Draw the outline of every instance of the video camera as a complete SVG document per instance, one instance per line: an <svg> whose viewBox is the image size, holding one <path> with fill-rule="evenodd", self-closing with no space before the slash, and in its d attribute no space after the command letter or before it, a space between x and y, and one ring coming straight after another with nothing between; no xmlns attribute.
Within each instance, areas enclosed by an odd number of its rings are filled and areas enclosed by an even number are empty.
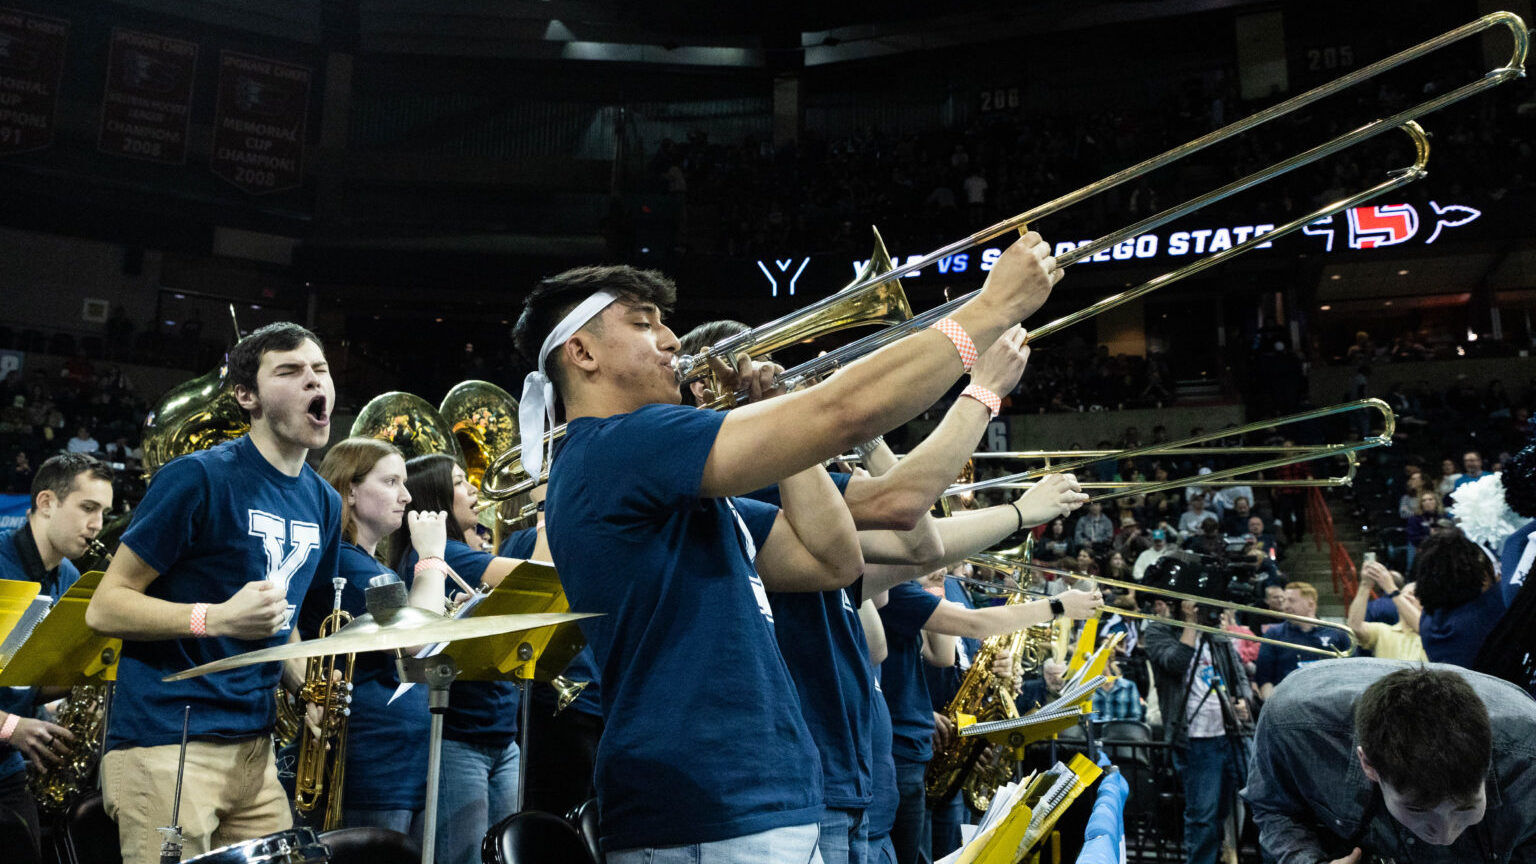
<svg viewBox="0 0 1536 864"><path fill-rule="evenodd" d="M1241 563L1228 563L1215 556L1203 555L1185 551L1176 551L1160 557L1146 569L1142 583L1152 589L1160 588L1206 599L1246 606L1252 604L1255 598L1251 569ZM1218 607L1201 604L1199 623L1219 628L1222 609ZM1173 617L1180 617L1179 604L1174 603ZM1143 603L1149 603L1151 598L1144 598Z"/></svg>

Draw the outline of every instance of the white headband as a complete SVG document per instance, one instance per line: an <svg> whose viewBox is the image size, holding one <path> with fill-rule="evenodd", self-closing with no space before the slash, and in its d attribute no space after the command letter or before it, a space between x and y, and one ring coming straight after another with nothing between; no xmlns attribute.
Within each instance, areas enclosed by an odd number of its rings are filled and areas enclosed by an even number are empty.
<svg viewBox="0 0 1536 864"><path fill-rule="evenodd" d="M537 360L537 370L528 374L525 379L522 398L518 410L520 431L522 443L521 460L523 466L533 480L538 480L545 461L544 435L555 425L555 386L545 370L549 355L562 346L581 328L619 298L619 294L606 290L599 290L575 307L550 333L542 344Z"/></svg>

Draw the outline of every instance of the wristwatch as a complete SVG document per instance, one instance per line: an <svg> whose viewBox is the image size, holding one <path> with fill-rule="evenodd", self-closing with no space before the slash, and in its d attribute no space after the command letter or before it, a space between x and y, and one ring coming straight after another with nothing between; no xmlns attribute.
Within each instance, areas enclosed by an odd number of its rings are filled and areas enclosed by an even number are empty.
<svg viewBox="0 0 1536 864"><path fill-rule="evenodd" d="M1049 605L1053 616L1058 617L1064 614L1064 605L1060 599L1052 596L1049 600Z"/></svg>

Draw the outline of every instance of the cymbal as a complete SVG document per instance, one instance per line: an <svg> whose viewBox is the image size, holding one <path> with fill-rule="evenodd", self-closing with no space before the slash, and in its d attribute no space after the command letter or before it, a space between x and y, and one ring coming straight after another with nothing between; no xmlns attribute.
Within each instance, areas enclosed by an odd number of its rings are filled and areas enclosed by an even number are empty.
<svg viewBox="0 0 1536 864"><path fill-rule="evenodd" d="M494 615L453 619L408 606L393 612L387 621L380 621L368 614L359 616L329 637L282 645L253 651L204 664L163 678L168 683L241 667L274 661L397 649L443 642L452 642L531 630L597 616L596 613L551 613Z"/></svg>

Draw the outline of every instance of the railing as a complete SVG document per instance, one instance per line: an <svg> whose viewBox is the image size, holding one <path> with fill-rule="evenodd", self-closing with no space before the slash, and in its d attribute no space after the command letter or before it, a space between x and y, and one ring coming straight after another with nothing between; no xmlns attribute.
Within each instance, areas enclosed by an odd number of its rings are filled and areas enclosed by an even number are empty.
<svg viewBox="0 0 1536 864"><path fill-rule="evenodd" d="M1338 541L1331 512L1319 488L1310 486L1307 490L1307 522L1313 538L1314 548L1321 550L1325 544L1329 554L1333 590L1338 597L1351 598L1358 586L1358 574L1354 563L1347 549Z"/></svg>

